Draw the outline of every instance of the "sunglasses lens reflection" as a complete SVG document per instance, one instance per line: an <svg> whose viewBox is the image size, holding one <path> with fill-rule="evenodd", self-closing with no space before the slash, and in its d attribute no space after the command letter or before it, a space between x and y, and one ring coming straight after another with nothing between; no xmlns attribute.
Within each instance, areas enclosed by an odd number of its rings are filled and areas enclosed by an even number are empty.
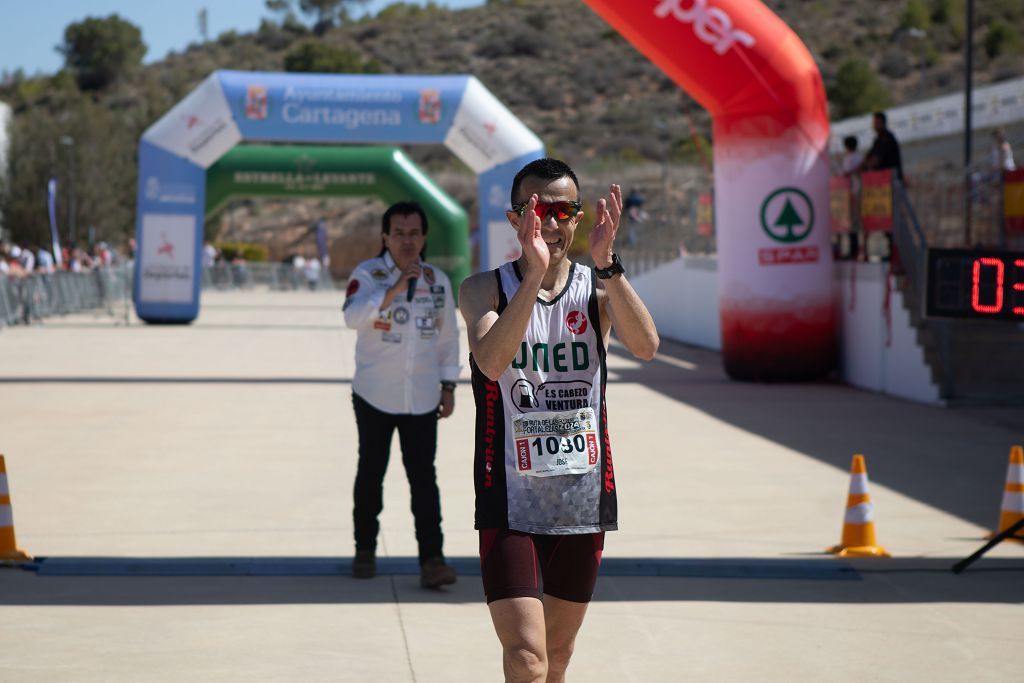
<svg viewBox="0 0 1024 683"><path fill-rule="evenodd" d="M575 215L578 209L575 203L568 201L561 201L552 203L537 202L535 209L536 214L543 220L549 215L553 214L558 221L563 221L567 220Z"/></svg>

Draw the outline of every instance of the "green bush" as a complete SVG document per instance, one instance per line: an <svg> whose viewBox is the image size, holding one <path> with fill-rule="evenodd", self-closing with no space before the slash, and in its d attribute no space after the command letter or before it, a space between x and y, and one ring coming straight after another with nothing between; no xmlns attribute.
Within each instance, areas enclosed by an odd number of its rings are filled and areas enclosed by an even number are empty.
<svg viewBox="0 0 1024 683"><path fill-rule="evenodd" d="M891 103L889 94L869 64L859 59L852 59L844 62L838 70L834 84L828 90L828 98L835 106L834 117L839 118L854 116L885 108Z"/></svg>
<svg viewBox="0 0 1024 683"><path fill-rule="evenodd" d="M930 24L930 14L921 0L908 0L905 5L903 11L900 16L899 23L900 28L905 29L915 28L924 30L928 28Z"/></svg>
<svg viewBox="0 0 1024 683"><path fill-rule="evenodd" d="M1020 41L1016 29L1006 21L1000 20L995 20L990 25L983 42L985 52L989 58L993 59L1001 55L1014 53L1018 52Z"/></svg>
<svg viewBox="0 0 1024 683"><path fill-rule="evenodd" d="M344 48L337 48L315 40L303 42L284 56L284 67L286 71L293 72L322 73L380 73L381 65L375 60L363 60L360 54L353 50Z"/></svg>

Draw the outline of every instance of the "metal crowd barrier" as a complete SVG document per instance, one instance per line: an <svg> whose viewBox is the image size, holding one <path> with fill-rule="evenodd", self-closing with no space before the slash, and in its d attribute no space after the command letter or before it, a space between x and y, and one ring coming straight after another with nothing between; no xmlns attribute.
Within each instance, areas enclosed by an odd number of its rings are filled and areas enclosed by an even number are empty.
<svg viewBox="0 0 1024 683"><path fill-rule="evenodd" d="M336 285L327 268L321 269L316 280L310 283L303 271L289 264L277 263L248 263L221 263L203 267L201 282L203 288L220 290L249 289L259 286L264 286L277 291L300 290L331 291L336 290Z"/></svg>
<svg viewBox="0 0 1024 683"><path fill-rule="evenodd" d="M104 311L111 316L115 315L115 305L127 302L130 296L132 271L130 265L99 268L84 272L59 271L54 273L36 273L25 276L0 275L0 325L30 324L48 317L92 310Z"/></svg>

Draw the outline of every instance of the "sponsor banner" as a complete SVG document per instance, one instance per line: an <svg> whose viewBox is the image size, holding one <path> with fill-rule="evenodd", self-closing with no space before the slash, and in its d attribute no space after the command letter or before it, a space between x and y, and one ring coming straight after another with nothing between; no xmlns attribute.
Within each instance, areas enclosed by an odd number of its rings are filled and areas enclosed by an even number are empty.
<svg viewBox="0 0 1024 683"><path fill-rule="evenodd" d="M963 134L964 118L964 98L961 93L932 99L914 104L890 109L886 111L888 126L900 142L905 143L938 137ZM972 129L977 130L1018 122L1024 119L1024 77L1001 83L975 88L972 94ZM862 149L868 149L874 138L871 114L842 120L832 125L831 150L834 154L842 153L842 139L849 135L857 137Z"/></svg>
<svg viewBox="0 0 1024 683"><path fill-rule="evenodd" d="M465 93L443 143L474 171L479 174L517 158L543 148L540 139L513 114L489 91L475 77L468 77Z"/></svg>
<svg viewBox="0 0 1024 683"><path fill-rule="evenodd" d="M733 299L744 301L754 295L783 311L809 292L832 292L832 272L827 159L823 153L813 154L806 146L787 152L780 150L759 160L729 157L716 160L714 171L716 191L714 197L716 215L720 295L723 301Z"/></svg>
<svg viewBox="0 0 1024 683"><path fill-rule="evenodd" d="M831 176L829 187L829 200L832 234L839 234L850 233L852 226L851 204L852 198L851 191L851 178L839 176Z"/></svg>
<svg viewBox="0 0 1024 683"><path fill-rule="evenodd" d="M231 175L232 183L237 186L247 186L265 192L269 189L276 189L282 192L290 191L303 192L317 192L329 190L342 190L358 187L366 187L368 192L377 188L378 178L374 172L303 172L298 169L294 171L282 171L236 170Z"/></svg>
<svg viewBox="0 0 1024 683"><path fill-rule="evenodd" d="M191 215L146 213L141 218L140 240L138 245L140 263L139 270L140 284L139 293L141 301L182 304L192 302L195 271L196 219Z"/></svg>
<svg viewBox="0 0 1024 683"><path fill-rule="evenodd" d="M809 246L805 247L792 247L760 249L758 252L758 260L760 265L780 265L802 263L813 263L819 261L819 251L817 246Z"/></svg>
<svg viewBox="0 0 1024 683"><path fill-rule="evenodd" d="M1004 189L1004 212L1006 231L1012 234L1024 234L1024 170L1016 170L1014 171L1004 171L1003 175Z"/></svg>
<svg viewBox="0 0 1024 683"><path fill-rule="evenodd" d="M860 209L862 226L866 232L882 230L887 231L892 229L893 215L892 170L882 170L863 173L860 180L862 185Z"/></svg>
<svg viewBox="0 0 1024 683"><path fill-rule="evenodd" d="M218 71L217 75L222 85L229 106L245 139L308 142L341 142L442 143L466 88L467 76L438 76L307 74L259 72Z"/></svg>
<svg viewBox="0 0 1024 683"><path fill-rule="evenodd" d="M234 120L215 72L144 133L143 140L162 148L203 168L207 168L243 138Z"/></svg>
<svg viewBox="0 0 1024 683"><path fill-rule="evenodd" d="M11 107L4 102L0 102L0 169L7 169L6 163L8 148L8 128L11 118Z"/></svg>
<svg viewBox="0 0 1024 683"><path fill-rule="evenodd" d="M51 231L51 248L57 268L60 269L63 267L62 256L62 251L60 246L56 216L56 201L58 189L58 182L56 177L51 177L47 184L47 201L48 213Z"/></svg>

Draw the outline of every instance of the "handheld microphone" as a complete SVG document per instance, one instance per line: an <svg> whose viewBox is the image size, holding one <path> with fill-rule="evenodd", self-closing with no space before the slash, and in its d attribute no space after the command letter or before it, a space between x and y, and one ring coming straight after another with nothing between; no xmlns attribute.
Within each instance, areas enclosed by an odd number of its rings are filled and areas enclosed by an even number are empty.
<svg viewBox="0 0 1024 683"><path fill-rule="evenodd" d="M407 297L407 302L411 302L413 300L418 282L418 278L414 277L408 280Z"/></svg>

